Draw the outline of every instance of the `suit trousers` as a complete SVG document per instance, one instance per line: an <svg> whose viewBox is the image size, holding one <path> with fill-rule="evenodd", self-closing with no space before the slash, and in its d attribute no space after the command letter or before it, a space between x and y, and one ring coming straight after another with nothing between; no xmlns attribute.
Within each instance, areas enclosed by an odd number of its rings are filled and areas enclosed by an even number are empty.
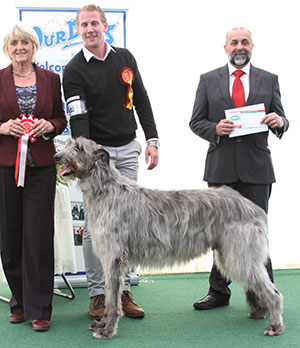
<svg viewBox="0 0 300 348"><path fill-rule="evenodd" d="M268 203L271 193L272 184L249 184L238 181L232 184L225 184L234 189L239 192L239 193L253 202L263 209L268 214ZM228 286L232 282L223 278L221 274L214 263L210 275L209 282L210 284L209 293L224 297L230 297L231 291ZM270 278L273 283L274 281L271 260L267 259L266 268ZM217 187L222 186L222 184L208 183L208 187Z"/></svg>
<svg viewBox="0 0 300 348"><path fill-rule="evenodd" d="M56 170L55 165L43 167L26 167L25 187L17 187L14 177L15 167L0 166L0 246L3 269L12 294L10 305L11 313L23 313L25 318L32 319L50 320L52 312L52 303L54 280L54 249L53 245L54 227L54 204L56 184Z"/></svg>
<svg viewBox="0 0 300 348"><path fill-rule="evenodd" d="M83 236L83 249L85 268L88 285L88 288L90 297L105 293L105 281L103 269L100 261L93 251L91 235L85 225ZM140 144L135 139L128 144L118 147L102 146L105 150L109 152L111 160L122 175L134 181L137 181L138 169L138 162L139 156L142 150ZM124 284L123 291L130 291L130 282L129 271L126 275ZM88 218L88 212L86 212L86 221Z"/></svg>

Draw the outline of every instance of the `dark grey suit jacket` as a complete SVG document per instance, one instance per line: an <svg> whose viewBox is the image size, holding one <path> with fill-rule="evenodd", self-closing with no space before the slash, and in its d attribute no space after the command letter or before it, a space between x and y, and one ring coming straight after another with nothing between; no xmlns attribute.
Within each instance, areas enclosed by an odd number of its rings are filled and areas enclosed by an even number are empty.
<svg viewBox="0 0 300 348"><path fill-rule="evenodd" d="M227 63L225 66L201 75L196 95L190 126L193 132L210 143L207 154L205 167L204 180L210 183L227 184L233 183L239 180L245 183L256 184L270 184L275 182L275 177L272 163L271 154L268 144L268 137L269 131L239 137L229 138L229 136L222 136L220 137L216 135L216 126L219 121L225 117L224 110L234 108L229 89L229 72ZM252 105L261 103L265 104L266 113L275 112L284 118L284 128L271 131L280 138L288 128L289 122L285 117L283 108L281 102L280 90L277 76L266 71L256 68L250 65L250 90L248 99L245 106Z"/></svg>

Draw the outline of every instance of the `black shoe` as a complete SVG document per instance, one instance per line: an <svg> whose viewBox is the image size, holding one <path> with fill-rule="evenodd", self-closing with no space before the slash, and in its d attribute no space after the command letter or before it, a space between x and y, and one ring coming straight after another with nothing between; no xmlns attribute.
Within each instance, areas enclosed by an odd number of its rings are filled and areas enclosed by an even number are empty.
<svg viewBox="0 0 300 348"><path fill-rule="evenodd" d="M216 296L209 294L207 296L200 300L194 303L194 308L198 310L207 310L215 308L221 306L225 306L229 305L229 297L227 297L227 296L223 298L219 296Z"/></svg>

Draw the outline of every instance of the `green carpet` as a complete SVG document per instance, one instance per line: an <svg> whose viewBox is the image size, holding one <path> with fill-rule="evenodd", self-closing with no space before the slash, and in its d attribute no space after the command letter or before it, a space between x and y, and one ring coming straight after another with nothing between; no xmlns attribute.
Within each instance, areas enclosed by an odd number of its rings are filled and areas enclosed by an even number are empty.
<svg viewBox="0 0 300 348"><path fill-rule="evenodd" d="M69 300L59 296L54 296L51 328L48 332L40 333L33 332L30 321L19 324L12 324L8 323L9 309L7 303L0 301L0 337L1 347L22 347L64 348L91 347L138 348L167 347L174 348L181 347L230 348L260 347L285 348L300 347L300 302L299 298L300 282L300 270L281 270L275 272L275 283L284 296L284 321L287 329L281 336L267 337L263 336L264 329L268 323L268 319L262 320L252 320L247 318L248 311L243 290L239 284L231 284L232 296L229 306L207 311L194 311L192 304L207 293L208 285L208 273L165 275L158 275L140 276L140 284L131 288L135 300L146 312L145 319L132 319L124 317L120 320L118 334L114 339L101 341L92 338L92 333L87 330L89 322L87 313L89 304L89 296L86 288L75 288L76 299ZM3 286L0 290L0 296L9 296L9 289Z"/></svg>

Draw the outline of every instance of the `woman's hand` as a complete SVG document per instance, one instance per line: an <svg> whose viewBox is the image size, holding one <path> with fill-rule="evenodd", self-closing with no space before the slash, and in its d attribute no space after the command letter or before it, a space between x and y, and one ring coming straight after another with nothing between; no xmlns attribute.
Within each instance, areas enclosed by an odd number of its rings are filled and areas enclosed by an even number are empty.
<svg viewBox="0 0 300 348"><path fill-rule="evenodd" d="M38 119L34 124L32 127L31 135L34 137L40 137L48 133L51 133L54 129L54 125L53 127L52 123L44 119Z"/></svg>
<svg viewBox="0 0 300 348"><path fill-rule="evenodd" d="M25 130L23 124L19 121L15 119L10 119L6 122L2 123L2 124L0 127L0 134L5 135L10 135L16 137L20 137L24 135L25 134Z"/></svg>

